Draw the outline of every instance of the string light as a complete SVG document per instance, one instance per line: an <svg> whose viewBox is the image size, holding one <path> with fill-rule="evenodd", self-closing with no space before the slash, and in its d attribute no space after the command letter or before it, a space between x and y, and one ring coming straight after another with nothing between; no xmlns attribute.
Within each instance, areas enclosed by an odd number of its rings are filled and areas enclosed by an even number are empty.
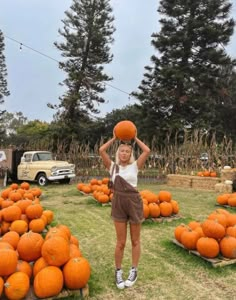
<svg viewBox="0 0 236 300"><path fill-rule="evenodd" d="M19 44L19 50L22 51L23 47L23 46L28 49L36 53L45 57L54 61L58 63L60 63L60 61L46 54L31 47L25 44L4 34L5 38L6 38L18 44ZM121 92L127 95L128 95L128 100L129 98L129 101L132 96L131 94L123 90L108 83L104 83L104 85L108 86Z"/></svg>

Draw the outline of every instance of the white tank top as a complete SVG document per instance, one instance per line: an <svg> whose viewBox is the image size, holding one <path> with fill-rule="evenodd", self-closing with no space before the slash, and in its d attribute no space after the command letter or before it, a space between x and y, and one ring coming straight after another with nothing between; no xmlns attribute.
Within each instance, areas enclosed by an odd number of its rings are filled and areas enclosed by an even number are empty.
<svg viewBox="0 0 236 300"><path fill-rule="evenodd" d="M113 174L112 178L113 183L114 182L116 174L117 175L119 175L124 179L130 184L134 187L137 187L138 179L138 172L137 161L136 161L131 164L128 164L128 165L124 167L120 165L119 166L119 173L117 174L115 168ZM112 162L111 165L109 172L111 174L114 164L114 162Z"/></svg>

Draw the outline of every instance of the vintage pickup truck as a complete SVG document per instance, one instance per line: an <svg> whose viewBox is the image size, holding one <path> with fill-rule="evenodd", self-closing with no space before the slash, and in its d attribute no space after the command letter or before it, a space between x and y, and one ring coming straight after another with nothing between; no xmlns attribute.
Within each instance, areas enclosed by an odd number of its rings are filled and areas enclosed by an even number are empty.
<svg viewBox="0 0 236 300"><path fill-rule="evenodd" d="M47 151L27 151L7 149L1 149L0 153L5 160L0 161L0 167L7 169L7 180L16 181L24 181L37 182L40 186L44 186L50 182L70 183L71 178L75 178L75 165L69 163L65 161L54 160L51 152Z"/></svg>

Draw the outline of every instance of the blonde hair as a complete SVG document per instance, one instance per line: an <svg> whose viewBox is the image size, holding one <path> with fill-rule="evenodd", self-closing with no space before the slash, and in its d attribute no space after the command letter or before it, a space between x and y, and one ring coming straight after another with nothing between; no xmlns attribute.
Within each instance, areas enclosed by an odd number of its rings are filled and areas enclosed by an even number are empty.
<svg viewBox="0 0 236 300"><path fill-rule="evenodd" d="M135 159L132 146L128 144L120 144L116 152L115 157L115 163L119 165L120 161L119 160L119 152L120 148L124 146L128 146L131 150L130 160L129 160L128 164L132 164L135 160Z"/></svg>

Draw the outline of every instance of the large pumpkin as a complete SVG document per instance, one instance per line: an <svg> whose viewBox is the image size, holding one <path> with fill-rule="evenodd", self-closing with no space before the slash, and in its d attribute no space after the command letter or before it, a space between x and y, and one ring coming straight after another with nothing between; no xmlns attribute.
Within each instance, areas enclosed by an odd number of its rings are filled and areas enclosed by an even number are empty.
<svg viewBox="0 0 236 300"><path fill-rule="evenodd" d="M19 255L19 258L28 262L34 261L40 257L41 255L41 249L44 242L44 240L42 236L38 233L37 233L30 231L26 233L25 233L21 236L17 246L17 250Z"/></svg>
<svg viewBox="0 0 236 300"><path fill-rule="evenodd" d="M33 283L35 295L39 298L44 298L56 296L60 293L63 287L63 274L60 268L55 266L46 266L46 267L39 271L36 275Z"/></svg>
<svg viewBox="0 0 236 300"><path fill-rule="evenodd" d="M66 287L73 290L74 289L79 289L85 287L90 277L91 271L90 265L88 261L88 260L83 257L74 257L76 258L71 258L63 267L64 283Z"/></svg>
<svg viewBox="0 0 236 300"><path fill-rule="evenodd" d="M69 241L60 236L53 236L55 237L48 238L44 243L42 247L42 251L41 252L42 256L48 264L49 265L55 266L59 267L65 264L70 258L70 252Z"/></svg>
<svg viewBox="0 0 236 300"><path fill-rule="evenodd" d="M121 140L124 141L129 141L135 137L136 135L137 129L134 123L128 120L126 120L118 122L114 128L114 132L116 137Z"/></svg>

